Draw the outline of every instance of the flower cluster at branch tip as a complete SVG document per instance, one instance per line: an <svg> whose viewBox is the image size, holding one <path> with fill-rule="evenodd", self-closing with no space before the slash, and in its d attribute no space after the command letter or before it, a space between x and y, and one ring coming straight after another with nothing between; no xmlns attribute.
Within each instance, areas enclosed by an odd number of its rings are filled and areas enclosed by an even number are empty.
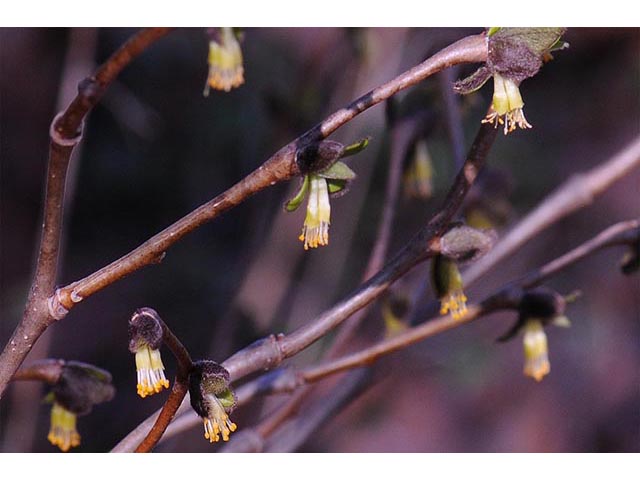
<svg viewBox="0 0 640 480"><path fill-rule="evenodd" d="M307 209L302 231L298 238L303 244L305 250L328 245L331 207L330 202L330 196L338 196L346 193L350 182L357 176L345 163L337 160L356 153L367 147L369 139L365 139L346 147L338 142L324 141L310 144L296 151L296 163L302 175L302 184L294 197L286 203L284 207L286 211L291 212L297 209L308 194Z"/></svg>
<svg viewBox="0 0 640 480"><path fill-rule="evenodd" d="M194 363L189 376L189 389L191 404L196 413L203 419L204 437L212 443L219 441L221 436L223 441L228 441L231 433L237 429L236 424L231 421L229 415L236 406L237 399L233 391L230 387L230 379L228 371L223 367L215 362L208 360L201 360Z"/></svg>
<svg viewBox="0 0 640 480"><path fill-rule="evenodd" d="M209 50L208 59L209 69L207 81L203 95L208 96L210 89L223 90L227 92L234 88L238 87L244 83L244 72L242 52L237 36L233 29L228 27L210 28L210 34L212 37L209 43Z"/></svg>
<svg viewBox="0 0 640 480"><path fill-rule="evenodd" d="M565 29L552 27L534 28L521 28L491 27L487 32L488 55L486 63L468 77L454 83L454 91L464 95L474 92L483 86L492 77L494 81L494 91L490 110L481 123L490 123L495 126L504 125L504 135L510 133L518 128L525 129L533 127L525 118L523 109L524 105L519 89L522 81L537 74L544 62L552 58L550 52L567 48L568 44L560 39Z"/></svg>
<svg viewBox="0 0 640 480"><path fill-rule="evenodd" d="M159 349L162 343L163 328L156 310L146 307L136 310L129 321L129 349L135 356L137 376L137 393L141 398L158 393L170 385L164 373L164 367Z"/></svg>
<svg viewBox="0 0 640 480"><path fill-rule="evenodd" d="M548 352L547 337L541 321L536 319L528 319L524 327L524 333L523 340L525 361L523 373L539 382L550 372L550 364L548 356Z"/></svg>
<svg viewBox="0 0 640 480"><path fill-rule="evenodd" d="M457 265L455 261L442 255L436 255L432 261L432 282L435 292L441 303L440 314L445 315L449 313L457 320L463 317L467 311L466 303L468 299L464 293L462 279Z"/></svg>
<svg viewBox="0 0 640 480"><path fill-rule="evenodd" d="M51 412L51 420L49 433L47 438L51 444L58 447L61 451L66 452L70 450L70 448L79 446L81 438L76 428L77 415L66 409L58 403L54 401Z"/></svg>
<svg viewBox="0 0 640 480"><path fill-rule="evenodd" d="M106 371L91 365L72 361L62 362L62 369L60 375L49 394L45 398L46 402L52 403L52 407L50 419L50 428L47 438L51 444L57 446L61 451L66 452L72 448L80 445L81 437L76 428L77 417L90 413L94 405L113 399L115 393L111 375Z"/></svg>
<svg viewBox="0 0 640 480"><path fill-rule="evenodd" d="M428 148L427 143L425 139L420 139L415 143L413 151L404 173L404 188L406 196L415 198L426 199L431 197L433 189L433 171L432 160Z"/></svg>

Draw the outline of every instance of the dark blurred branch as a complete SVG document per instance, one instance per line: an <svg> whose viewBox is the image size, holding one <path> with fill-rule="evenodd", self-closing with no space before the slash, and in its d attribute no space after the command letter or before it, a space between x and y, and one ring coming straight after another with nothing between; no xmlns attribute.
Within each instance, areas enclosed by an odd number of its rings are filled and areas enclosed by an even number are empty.
<svg viewBox="0 0 640 480"><path fill-rule="evenodd" d="M464 163L464 151L465 145L464 138L464 134L460 104L460 100L453 90L452 86L456 79L456 68L445 70L439 74L440 89L442 96L444 107L444 116L446 120L447 129L450 140L453 155L454 165L458 168Z"/></svg>
<svg viewBox="0 0 640 480"><path fill-rule="evenodd" d="M484 33L462 39L439 52L424 62L362 96L346 107L339 110L319 124L282 148L257 169L229 189L190 213L150 239L128 254L85 278L57 290L51 301L63 310L68 310L80 301L133 272L143 267L161 260L167 249L187 234L247 199L254 194L279 182L288 180L299 173L295 160L295 155L299 148L308 144L325 138L357 115L397 93L452 65L467 62L481 62L486 60L487 48Z"/></svg>
<svg viewBox="0 0 640 480"><path fill-rule="evenodd" d="M500 240L488 254L463 273L464 285L470 285L527 241L560 219L592 203L595 199L615 182L640 165L640 136L638 136L613 157L600 165L586 172L574 175L561 185L515 226Z"/></svg>
<svg viewBox="0 0 640 480"><path fill-rule="evenodd" d="M43 224L39 252L34 275L22 319L16 328L0 357L0 397L4 391L12 375L16 371L39 337L49 325L66 314L66 310L61 305L49 301L54 291L58 267L58 258L62 226L64 194L66 175L70 157L74 147L81 139L81 125L84 118L96 104L115 77L135 58L157 40L171 30L164 28L143 29L131 38L102 65L98 69L94 75L80 82L77 95L66 110L55 117L50 128L50 145L48 171L44 204Z"/></svg>

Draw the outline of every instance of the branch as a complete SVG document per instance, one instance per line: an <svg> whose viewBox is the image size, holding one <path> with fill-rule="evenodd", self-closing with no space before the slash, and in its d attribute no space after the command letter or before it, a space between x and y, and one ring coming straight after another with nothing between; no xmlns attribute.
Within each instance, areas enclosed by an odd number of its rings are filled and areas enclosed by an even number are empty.
<svg viewBox="0 0 640 480"><path fill-rule="evenodd" d="M95 75L80 82L78 94L66 110L55 117L50 128L50 145L41 239L36 267L22 319L16 328L0 357L0 397L4 391L11 377L21 364L33 345L47 327L66 312L50 306L49 299L54 291L58 266L58 257L62 224L64 195L66 175L70 157L74 147L81 139L81 125L84 118L98 101L114 78L136 57L157 40L169 32L168 28L152 28L142 30L135 35L117 51L96 71Z"/></svg>
<svg viewBox="0 0 640 480"><path fill-rule="evenodd" d="M514 300L519 297L524 290L535 287L551 276L604 248L628 243L637 238L640 219L614 224L590 240L527 275L520 280L509 284L496 293L488 297L479 304L470 306L467 313L463 317L456 320L449 316L433 318L422 324L353 354L304 370L301 375L305 382L313 382L342 371L371 364L380 357L404 348L440 333L470 322L486 314L501 309L512 308L518 303Z"/></svg>
<svg viewBox="0 0 640 480"><path fill-rule="evenodd" d="M487 48L484 34L464 38L441 51L417 66L369 92L345 107L336 112L319 124L282 148L257 169L229 189L190 213L150 239L128 254L85 278L57 290L56 294L52 301L67 311L82 300L131 273L143 267L161 260L167 249L187 234L245 200L254 194L277 183L288 180L300 173L295 161L295 155L299 148L308 144L325 138L357 115L397 93L452 65L467 62L481 62L486 60Z"/></svg>
<svg viewBox="0 0 640 480"><path fill-rule="evenodd" d="M470 285L531 238L562 218L592 203L595 199L615 182L640 165L640 135L613 157L604 163L584 173L574 175L561 185L551 194L535 209L510 230L494 247L488 254L470 267L463 275L465 286Z"/></svg>
<svg viewBox="0 0 640 480"><path fill-rule="evenodd" d="M441 209L386 266L349 296L315 319L286 336L282 334L269 336L256 342L233 355L221 364L229 371L231 381L235 381L251 373L276 367L284 360L300 352L339 325L353 314L373 301L386 291L392 283L415 266L429 258L439 251L438 238L445 230L458 209L484 163L498 132L491 124L483 123L480 128L463 167L457 175ZM118 451L131 444L143 429L137 428L117 445Z"/></svg>
<svg viewBox="0 0 640 480"><path fill-rule="evenodd" d="M152 427L145 437L135 449L135 453L143 453L150 452L160 439L168 426L174 417L184 398L188 390L189 374L193 365L192 360L187 350L166 324L159 316L155 315L163 330L163 342L171 351L176 359L178 364L178 368L172 389Z"/></svg>

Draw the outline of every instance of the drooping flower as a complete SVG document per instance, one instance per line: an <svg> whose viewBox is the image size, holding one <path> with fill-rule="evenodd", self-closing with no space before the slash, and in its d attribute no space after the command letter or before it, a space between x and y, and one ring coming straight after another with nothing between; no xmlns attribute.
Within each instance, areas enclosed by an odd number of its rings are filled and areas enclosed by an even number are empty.
<svg viewBox="0 0 640 480"><path fill-rule="evenodd" d="M421 139L416 142L408 164L404 172L404 189L406 196L416 198L427 199L431 197L433 189L433 167L426 140Z"/></svg>
<svg viewBox="0 0 640 480"><path fill-rule="evenodd" d="M50 430L47 437L50 443L56 446L65 452L80 445L81 437L76 428L77 417L90 413L94 405L110 400L114 396L115 392L109 372L85 363L70 361L63 363L61 373L45 401L52 403Z"/></svg>
<svg viewBox="0 0 640 480"><path fill-rule="evenodd" d="M311 174L305 177L305 181L309 181L309 195L305 219L301 235L299 236L299 240L304 242L304 249L315 248L321 246L328 245L329 239L330 211L331 211L327 180L314 174Z"/></svg>
<svg viewBox="0 0 640 480"><path fill-rule="evenodd" d="M225 27L209 29L210 38L208 59L209 69L208 76L203 95L208 96L210 89L223 90L227 92L234 88L238 87L244 83L244 72L242 52L239 41L233 28Z"/></svg>
<svg viewBox="0 0 640 480"><path fill-rule="evenodd" d="M524 105L519 89L519 87L515 80L504 77L498 73L493 74L494 84L494 90L492 102L490 109L486 117L482 121L482 123L493 123L495 126L504 124L504 135L510 133L517 128L526 129L532 127L525 118L523 109Z"/></svg>
<svg viewBox="0 0 640 480"><path fill-rule="evenodd" d="M204 436L212 443L221 440L228 441L231 433L237 429L236 424L231 421L229 415L236 406L237 400L234 392L230 387L229 372L223 367L215 362L208 360L201 360L194 363L189 378L189 388L191 404L196 413L202 418L204 427Z"/></svg>
<svg viewBox="0 0 640 480"><path fill-rule="evenodd" d="M523 372L526 376L530 376L539 382L550 372L550 364L548 356L548 352L547 337L541 321L537 319L528 319L524 327L524 334L523 339L525 363Z"/></svg>
<svg viewBox="0 0 640 480"><path fill-rule="evenodd" d="M468 299L464 293L462 279L457 265L455 261L443 255L436 255L432 260L432 284L436 294L441 303L440 314L443 315L450 313L456 320L462 318L467 311L466 303Z"/></svg>
<svg viewBox="0 0 640 480"><path fill-rule="evenodd" d="M296 162L302 175L302 183L296 195L284 205L284 209L289 212L295 211L301 204L304 198L308 196L307 209L302 231L298 238L303 244L305 249L328 245L331 208L330 201L330 196L337 197L347 192L350 182L354 180L357 175L345 164L337 159L354 154L365 148L368 143L368 138L347 147L337 142L325 141L309 145L296 153Z"/></svg>
<svg viewBox="0 0 640 480"><path fill-rule="evenodd" d="M544 327L550 324L561 327L570 327L570 320L563 314L569 297L564 297L549 289L541 287L523 293L518 305L518 318L516 322L498 341L503 342L515 337L518 333L523 330L524 375L531 377L539 382L550 372L550 364L547 337Z"/></svg>
<svg viewBox="0 0 640 480"><path fill-rule="evenodd" d="M503 124L505 135L519 128L525 129L533 127L525 118L523 109L524 103L519 88L522 81L537 74L544 62L551 58L550 52L569 47L560 38L564 32L564 28L516 28L492 27L486 33L488 51L486 64L468 77L454 84L454 91L461 94L469 94L481 88L491 77L494 81L494 91L491 106L482 123L493 123L496 127Z"/></svg>
<svg viewBox="0 0 640 480"><path fill-rule="evenodd" d="M135 356L137 376L137 393L141 398L158 393L170 385L164 373L164 367L159 349L162 344L163 329L156 311L150 308L146 307L136 310L129 322L129 349Z"/></svg>
<svg viewBox="0 0 640 480"><path fill-rule="evenodd" d="M50 430L47 438L51 444L58 447L61 451L66 452L70 450L70 448L79 446L81 438L76 428L77 415L66 409L54 400L51 412Z"/></svg>

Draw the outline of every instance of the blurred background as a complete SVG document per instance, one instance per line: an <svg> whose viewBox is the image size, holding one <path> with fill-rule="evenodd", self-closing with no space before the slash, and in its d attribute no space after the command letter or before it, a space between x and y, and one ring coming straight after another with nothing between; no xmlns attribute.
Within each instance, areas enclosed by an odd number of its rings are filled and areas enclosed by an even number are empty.
<svg viewBox="0 0 640 480"><path fill-rule="evenodd" d="M111 262L244 177L280 147L356 97L405 70L446 45L482 28L262 29L246 29L243 43L245 85L228 93L202 94L207 74L207 39L204 29L180 29L163 38L126 69L87 119L83 140L70 165L59 285L76 281ZM640 444L640 277L620 275L619 262L624 249L609 249L567 269L546 284L564 294L579 288L584 295L567 309L571 329L548 329L551 372L540 384L522 375L522 338L502 345L494 342L514 321L514 314L493 315L380 360L370 383L296 448L303 452L563 452L638 451ZM154 307L195 357L220 361L249 343L270 333L289 332L314 318L358 286L373 245L383 200L390 148L383 104L362 114L330 137L347 144L370 134L370 147L347 162L359 175L346 196L332 201L331 245L305 253L298 239L305 212L285 213L281 205L296 192L297 182L273 186L193 233L169 250L163 263L143 269L82 302L42 337L26 361L51 357L92 363L113 373L116 397L78 420L82 452L105 452L162 404L166 392L143 400L137 397L134 359L127 349L127 322L135 308ZM569 176L606 161L640 133L640 29L575 29L563 37L572 45L521 86L526 115L533 129L498 137L488 163L508 183L506 230ZM0 29L0 343L4 346L22 314L37 249L51 119L75 96L76 85L136 30L130 29L11 29ZM640 172L634 171L591 204L540 234L465 292L477 302L507 282L577 246L611 224L640 215ZM443 85L475 70L467 65L447 77L433 77L397 97L430 112L435 120L427 138L434 169L431 198L400 198L389 254L396 252L439 207L456 170L447 122ZM41 403L47 388L34 382L12 385L0 402L0 449L4 452L57 452L47 441L50 407ZM457 98L466 152L491 99L491 82L471 97ZM433 300L424 263L395 285L393 292L427 305ZM199 424L159 445L157 451L204 452L220 448L205 441ZM233 414L240 430L255 424L287 399L282 395L255 401ZM384 329L380 306L375 304L351 348L374 342ZM312 364L331 343L322 340L289 362L298 365ZM165 352L168 378L175 374L174 360ZM430 318L424 308L416 320Z"/></svg>

